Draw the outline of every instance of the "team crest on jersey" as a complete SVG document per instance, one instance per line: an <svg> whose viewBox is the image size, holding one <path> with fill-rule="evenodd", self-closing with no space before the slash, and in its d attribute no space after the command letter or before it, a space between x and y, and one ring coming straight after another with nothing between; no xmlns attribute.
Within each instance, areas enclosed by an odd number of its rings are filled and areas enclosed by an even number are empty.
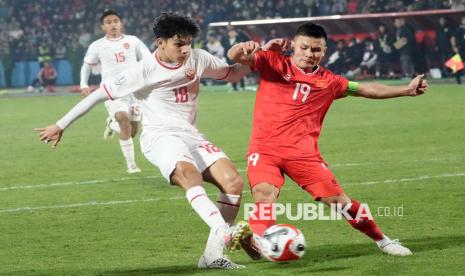
<svg viewBox="0 0 465 276"><path fill-rule="evenodd" d="M316 87L323 88L321 87L326 87L327 85L327 80L321 79L317 79L315 83Z"/></svg>
<svg viewBox="0 0 465 276"><path fill-rule="evenodd" d="M130 48L130 44L128 43L124 43L123 46L125 49L129 49Z"/></svg>
<svg viewBox="0 0 465 276"><path fill-rule="evenodd" d="M195 77L196 72L195 71L193 68L186 68L188 69L184 69L186 70L184 71L187 78L191 80L193 80Z"/></svg>
<svg viewBox="0 0 465 276"><path fill-rule="evenodd" d="M281 76L287 81L289 81L291 79L291 75L290 74L286 74Z"/></svg>

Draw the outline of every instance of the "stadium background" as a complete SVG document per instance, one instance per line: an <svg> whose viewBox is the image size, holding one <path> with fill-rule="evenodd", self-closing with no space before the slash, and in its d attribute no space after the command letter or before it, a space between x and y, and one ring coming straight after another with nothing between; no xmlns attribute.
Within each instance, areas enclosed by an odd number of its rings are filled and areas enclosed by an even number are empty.
<svg viewBox="0 0 465 276"><path fill-rule="evenodd" d="M394 47L396 31L394 24L396 18L405 19L405 27L414 35L405 48L411 57L410 61L416 73L427 72L432 68L439 68L444 77L452 76L443 66L444 61L452 56L453 52L449 41L465 13L464 0L441 1L437 0L421 1L408 0L398 1L372 0L368 1L350 0L321 1L315 0L273 1L248 1L236 0L214 1L187 1L183 0L169 1L111 1L57 0L53 1L1 0L0 5L0 87L24 87L31 85L41 66L40 61L51 60L58 71L57 85L71 85L79 83L79 74L83 56L90 43L103 35L98 19L104 8L113 8L121 13L126 32L140 38L150 49L154 51L154 41L151 29L151 21L162 11L174 11L192 16L199 22L202 32L195 42L194 47L204 48L221 58L225 57L228 47L227 39L229 30L235 28L238 34L238 41L252 39L263 42L273 37L290 37L295 26L303 21L310 20L322 24L331 36L328 45L328 59L322 63L338 73L361 79L375 77L397 78L406 75L400 65L398 51L393 50L387 57L379 42L378 26L384 23L387 27L389 46ZM370 68L359 66L365 57L368 61L374 54L378 54ZM440 26L438 22L441 17L446 18L445 26ZM330 57L337 49L339 58L335 60ZM253 22L237 22L230 25L230 21L243 21L246 20L260 20ZM218 54L218 41L223 49ZM354 75L353 71L358 68L362 69Z"/></svg>

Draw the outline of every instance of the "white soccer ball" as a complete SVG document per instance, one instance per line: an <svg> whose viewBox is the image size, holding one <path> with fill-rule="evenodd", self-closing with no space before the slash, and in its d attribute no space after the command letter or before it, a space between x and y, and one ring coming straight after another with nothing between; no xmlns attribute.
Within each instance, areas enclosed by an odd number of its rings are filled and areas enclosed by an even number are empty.
<svg viewBox="0 0 465 276"><path fill-rule="evenodd" d="M282 262L298 260L305 254L306 246L306 242L304 236L300 230L294 226L289 224L278 224L273 226L272 226L265 231L263 236L260 240L260 247L262 255L272 262Z"/></svg>

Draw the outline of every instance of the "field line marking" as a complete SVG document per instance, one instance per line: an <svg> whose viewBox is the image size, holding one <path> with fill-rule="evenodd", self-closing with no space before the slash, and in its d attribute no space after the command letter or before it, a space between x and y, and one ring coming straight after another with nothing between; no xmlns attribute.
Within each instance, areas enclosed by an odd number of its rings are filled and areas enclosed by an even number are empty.
<svg viewBox="0 0 465 276"><path fill-rule="evenodd" d="M47 209L53 209L74 208L88 206L95 206L116 205L137 203L150 202L154 202L164 200L180 200L186 198L183 196L177 196L179 197L154 198L127 200L111 201L101 202L95 201L62 205L54 205L44 206L28 207L30 206L5 209L0 209L0 213L9 213L25 211L31 211ZM360 182L348 183L345 185L365 185L384 184L388 184L408 182L418 181L428 179L442 178L457 177L465 177L465 172L463 173L447 173L439 175L431 176L423 176L408 178L394 179L390 179L378 181L372 181Z"/></svg>
<svg viewBox="0 0 465 276"><path fill-rule="evenodd" d="M120 182L130 180L147 179L151 179L162 178L162 176L158 176L154 175L156 176L136 177L126 177L110 179L101 179L93 180L77 181L65 182L45 184L27 185L22 185L7 187L0 187L0 192L3 191L15 190L22 189L32 189L45 188L65 186L82 185L86 185L102 183L111 182Z"/></svg>

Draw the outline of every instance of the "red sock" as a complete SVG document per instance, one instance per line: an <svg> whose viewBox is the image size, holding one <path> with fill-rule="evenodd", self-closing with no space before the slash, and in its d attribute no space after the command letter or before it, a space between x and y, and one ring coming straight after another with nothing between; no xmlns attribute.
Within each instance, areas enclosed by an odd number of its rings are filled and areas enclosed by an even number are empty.
<svg viewBox="0 0 465 276"><path fill-rule="evenodd" d="M365 217L363 217L357 221L356 219L348 220L349 224L354 228L358 230L371 238L376 241L378 241L384 238L384 236L381 230L379 229L374 220L370 220ZM357 214L360 207L360 203L356 200L352 199L352 205L349 211L347 212L353 217L351 218L355 218Z"/></svg>
<svg viewBox="0 0 465 276"><path fill-rule="evenodd" d="M266 229L267 229L271 226L276 224L276 220L274 214L274 209L272 203L255 203L255 210L249 218L249 224L253 233L262 236Z"/></svg>

